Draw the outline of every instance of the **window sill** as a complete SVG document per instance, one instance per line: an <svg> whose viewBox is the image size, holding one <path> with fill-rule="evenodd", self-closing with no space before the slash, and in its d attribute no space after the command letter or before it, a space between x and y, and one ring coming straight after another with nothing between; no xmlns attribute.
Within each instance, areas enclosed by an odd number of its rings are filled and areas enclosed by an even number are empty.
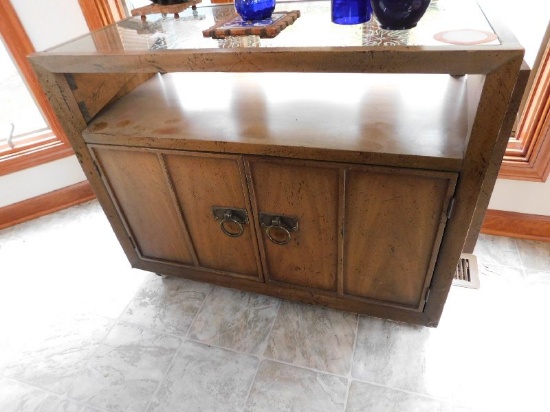
<svg viewBox="0 0 550 412"><path fill-rule="evenodd" d="M27 144L9 151L3 154L0 146L0 176L10 174L25 169L36 166L73 155L74 153L71 147L66 143L60 140L50 132L48 136L44 136L39 139L34 139L33 143Z"/></svg>

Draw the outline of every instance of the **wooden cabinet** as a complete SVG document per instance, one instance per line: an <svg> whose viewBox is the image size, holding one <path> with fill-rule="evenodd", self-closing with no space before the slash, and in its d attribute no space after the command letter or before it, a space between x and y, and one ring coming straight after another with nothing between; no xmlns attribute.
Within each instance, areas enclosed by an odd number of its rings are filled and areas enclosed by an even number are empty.
<svg viewBox="0 0 550 412"><path fill-rule="evenodd" d="M417 28L395 36L380 31L374 19L367 25L338 26L331 23L329 0L277 4L277 11L300 10L301 16L273 39L205 39L201 32L234 12L233 6L206 6L183 12L178 22L149 15L146 23L135 17L30 57L46 94L131 264L141 269L415 324L438 325L463 246L476 240L521 97L521 84L517 81L524 51L511 34L492 20L471 0L430 7ZM466 28L494 34L479 44L439 42L437 33Z"/></svg>
<svg viewBox="0 0 550 412"><path fill-rule="evenodd" d="M452 205L451 201L456 183L456 173L417 170L271 158L168 151L92 145L92 150L103 176L141 259L209 271L217 274L319 291L416 311L423 309L445 225Z"/></svg>

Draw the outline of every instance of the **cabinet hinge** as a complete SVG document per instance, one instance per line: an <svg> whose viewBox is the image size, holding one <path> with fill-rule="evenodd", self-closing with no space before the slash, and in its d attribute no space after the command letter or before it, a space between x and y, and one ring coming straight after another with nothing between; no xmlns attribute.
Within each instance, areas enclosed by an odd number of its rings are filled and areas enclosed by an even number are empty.
<svg viewBox="0 0 550 412"><path fill-rule="evenodd" d="M449 202L449 203L447 211L447 219L450 219L454 208L455 203L455 199L456 198L452 197Z"/></svg>
<svg viewBox="0 0 550 412"><path fill-rule="evenodd" d="M425 296L425 302L427 302L429 298L431 290L432 289L428 288Z"/></svg>
<svg viewBox="0 0 550 412"><path fill-rule="evenodd" d="M93 160L93 163L96 170L100 178L101 176L102 178L102 174L98 164L97 164L95 160Z"/></svg>

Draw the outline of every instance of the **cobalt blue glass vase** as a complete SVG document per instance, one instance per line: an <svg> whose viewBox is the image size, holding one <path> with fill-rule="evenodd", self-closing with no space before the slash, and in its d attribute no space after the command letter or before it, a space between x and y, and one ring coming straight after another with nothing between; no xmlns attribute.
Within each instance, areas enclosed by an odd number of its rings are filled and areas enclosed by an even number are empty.
<svg viewBox="0 0 550 412"><path fill-rule="evenodd" d="M276 4L276 0L235 0L234 3L236 11L240 15L242 19L247 21L262 20L270 18L272 14Z"/></svg>
<svg viewBox="0 0 550 412"><path fill-rule="evenodd" d="M415 27L426 11L429 5L431 0L372 0L372 9L375 16L379 23L381 28L391 30L403 30Z"/></svg>
<svg viewBox="0 0 550 412"><path fill-rule="evenodd" d="M331 12L332 22L345 25L360 24L370 20L372 11L371 7L370 0L331 0Z"/></svg>

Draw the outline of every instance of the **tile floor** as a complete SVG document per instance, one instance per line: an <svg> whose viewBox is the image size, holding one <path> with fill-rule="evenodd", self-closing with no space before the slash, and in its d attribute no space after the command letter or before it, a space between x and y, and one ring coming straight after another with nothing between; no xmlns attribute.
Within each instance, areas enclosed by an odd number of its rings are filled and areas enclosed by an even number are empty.
<svg viewBox="0 0 550 412"><path fill-rule="evenodd" d="M411 326L202 284L177 278L165 278L130 268L97 202L91 202L0 232L0 412L233 411L500 411L550 411L550 244L482 236L475 252L481 263L481 289L475 290L453 287L440 326L436 329Z"/></svg>

